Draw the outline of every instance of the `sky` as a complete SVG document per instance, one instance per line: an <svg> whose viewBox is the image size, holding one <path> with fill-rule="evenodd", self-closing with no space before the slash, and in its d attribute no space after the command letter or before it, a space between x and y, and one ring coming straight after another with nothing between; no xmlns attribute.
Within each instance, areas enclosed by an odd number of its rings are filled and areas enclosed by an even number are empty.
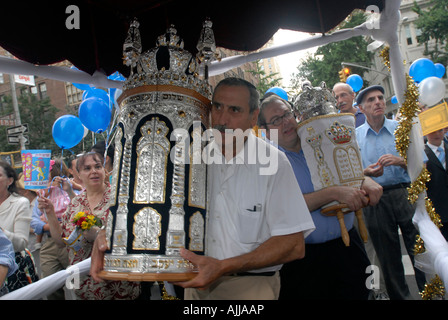
<svg viewBox="0 0 448 320"><path fill-rule="evenodd" d="M310 49L298 51L287 54L282 55L275 57L279 65L281 74L283 78L283 86L287 88L290 84L290 80L292 73L297 73L297 66L299 66L301 59L305 58L308 53L314 52L318 48L310 48ZM311 36L310 34L302 32L287 30L283 29L279 29L274 35L274 46L282 45L303 40Z"/></svg>

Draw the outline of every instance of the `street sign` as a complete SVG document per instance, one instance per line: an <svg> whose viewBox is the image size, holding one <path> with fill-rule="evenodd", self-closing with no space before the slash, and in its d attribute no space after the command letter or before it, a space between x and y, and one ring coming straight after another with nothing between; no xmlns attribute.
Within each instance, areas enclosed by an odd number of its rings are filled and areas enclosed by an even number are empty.
<svg viewBox="0 0 448 320"><path fill-rule="evenodd" d="M28 133L28 124L23 124L21 125L7 128L7 135L10 136L16 136L20 134L21 133Z"/></svg>
<svg viewBox="0 0 448 320"><path fill-rule="evenodd" d="M0 126L13 126L15 125L15 121L14 119L10 120L12 119L0 119Z"/></svg>
<svg viewBox="0 0 448 320"><path fill-rule="evenodd" d="M4 115L0 117L0 126L15 126L15 116L13 113L11 114Z"/></svg>
<svg viewBox="0 0 448 320"><path fill-rule="evenodd" d="M7 138L8 140L8 144L13 145L19 145L20 143L20 137L18 136L9 136L8 134ZM25 145L29 145L29 137L27 135L23 135Z"/></svg>

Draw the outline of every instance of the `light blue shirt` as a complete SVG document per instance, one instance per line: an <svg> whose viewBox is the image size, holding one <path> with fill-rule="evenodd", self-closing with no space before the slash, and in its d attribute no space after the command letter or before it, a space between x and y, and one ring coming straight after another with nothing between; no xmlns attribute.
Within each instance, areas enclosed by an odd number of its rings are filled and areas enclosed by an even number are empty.
<svg viewBox="0 0 448 320"><path fill-rule="evenodd" d="M320 209L310 212L316 229L305 239L305 243L313 244L322 243L342 237L341 236L340 226L336 216L329 217L322 215ZM292 166L294 173L303 194L314 192L314 187L312 183L311 176L303 151L301 149L299 153L286 150L278 145L279 149L285 153ZM344 219L347 230L349 230L353 227L354 213L352 212L344 215Z"/></svg>
<svg viewBox="0 0 448 320"><path fill-rule="evenodd" d="M30 225L30 226L34 231L34 233L39 235L43 233L44 232L43 228L46 223L42 221L40 217L41 217L42 213L37 207L37 203L36 203L33 208L32 213L32 219Z"/></svg>
<svg viewBox="0 0 448 320"><path fill-rule="evenodd" d="M14 249L12 243L7 237L4 233L0 228L0 265L4 265L4 266L8 267L8 271L7 275L8 277L14 273L18 268L18 267L15 261L15 254ZM0 287L1 289L2 285L0 282Z"/></svg>
<svg viewBox="0 0 448 320"><path fill-rule="evenodd" d="M377 134L370 126L367 121L362 125L356 129L357 141L360 149L362 160L363 168L365 168L372 164L375 164L382 155L386 154L399 155L396 149L394 132L398 124L397 121L385 118L383 126ZM409 183L410 179L405 169L404 169L399 166L388 166L383 168L383 175L378 177L370 177L382 186L387 186L402 183Z"/></svg>

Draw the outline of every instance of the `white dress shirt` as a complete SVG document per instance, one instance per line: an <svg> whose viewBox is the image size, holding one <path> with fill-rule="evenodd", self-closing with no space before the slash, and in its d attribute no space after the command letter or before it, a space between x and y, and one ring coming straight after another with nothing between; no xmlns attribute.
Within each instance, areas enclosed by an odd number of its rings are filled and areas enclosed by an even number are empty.
<svg viewBox="0 0 448 320"><path fill-rule="evenodd" d="M440 154L440 150L439 152L438 149L440 147L443 149L444 149L444 142L442 139L440 146L436 146L433 145L428 142L427 143L428 147L433 151L437 158L438 158ZM446 163L447 162L443 162L442 164L445 169Z"/></svg>
<svg viewBox="0 0 448 320"><path fill-rule="evenodd" d="M221 156L222 164L216 163L209 164L208 170L209 196L209 209L207 214L206 255L219 259L225 259L251 252L271 237L303 232L305 237L315 229L314 224L290 164L285 155L276 148L250 133L243 149L238 153L236 157L227 162L217 148L213 149ZM277 166L276 174L260 174L265 166L259 163L266 163L266 157L254 157L259 149L264 155L267 149L271 164ZM255 270L258 272L276 271L280 269L280 265Z"/></svg>

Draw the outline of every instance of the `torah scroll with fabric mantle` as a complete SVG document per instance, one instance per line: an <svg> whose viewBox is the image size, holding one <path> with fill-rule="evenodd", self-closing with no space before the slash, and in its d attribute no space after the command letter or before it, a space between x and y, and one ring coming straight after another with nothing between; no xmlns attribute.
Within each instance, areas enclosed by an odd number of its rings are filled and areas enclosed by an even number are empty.
<svg viewBox="0 0 448 320"><path fill-rule="evenodd" d="M302 92L294 101L294 110L300 121L297 131L301 141L301 146L310 172L313 185L315 191L332 186L347 186L359 189L363 183L364 177L360 152L356 138L355 123L355 116L350 113L337 113L335 108L336 102L330 90L322 83L320 87L312 87L309 83L305 83ZM349 237L345 227L344 214L349 212L346 205L337 202L333 202L322 207L322 214L337 217L341 226L341 233L345 244L349 246ZM368 240L361 209L355 212L363 241Z"/></svg>

